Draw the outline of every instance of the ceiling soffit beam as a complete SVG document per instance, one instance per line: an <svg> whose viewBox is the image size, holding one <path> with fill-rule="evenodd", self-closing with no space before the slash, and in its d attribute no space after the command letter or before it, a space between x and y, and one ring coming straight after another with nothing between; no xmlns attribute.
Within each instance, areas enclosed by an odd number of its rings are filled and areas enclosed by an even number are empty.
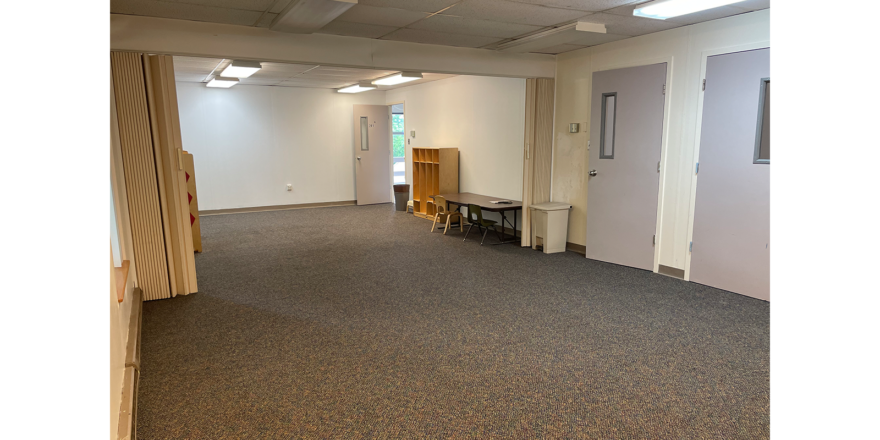
<svg viewBox="0 0 880 440"><path fill-rule="evenodd" d="M357 4L357 0L294 0L276 17L270 26L271 30L280 32L310 34L320 29Z"/></svg>
<svg viewBox="0 0 880 440"><path fill-rule="evenodd" d="M583 37L587 33L595 33L606 34L606 29L604 24L584 22L575 22L570 24L531 35L499 45L496 50L503 52L518 53L523 53L530 52L562 44L568 43Z"/></svg>

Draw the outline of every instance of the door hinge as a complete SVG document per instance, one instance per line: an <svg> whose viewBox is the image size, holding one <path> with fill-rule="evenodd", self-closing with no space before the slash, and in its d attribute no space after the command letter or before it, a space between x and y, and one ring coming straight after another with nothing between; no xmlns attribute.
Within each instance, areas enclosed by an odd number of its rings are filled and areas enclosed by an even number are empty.
<svg viewBox="0 0 880 440"><path fill-rule="evenodd" d="M652 245L656 245L656 235L654 235L652 239Z"/></svg>
<svg viewBox="0 0 880 440"><path fill-rule="evenodd" d="M657 172L660 172L660 166L661 162L659 161L658 160L657 168Z"/></svg>
<svg viewBox="0 0 880 440"><path fill-rule="evenodd" d="M695 169L695 174L698 174L699 172L699 162L697 162Z"/></svg>
<svg viewBox="0 0 880 440"><path fill-rule="evenodd" d="M692 252L693 248L693 243L692 241L690 242L689 251Z"/></svg>
<svg viewBox="0 0 880 440"><path fill-rule="evenodd" d="M662 93L664 96L666 91L666 87L665 83L662 87Z"/></svg>
<svg viewBox="0 0 880 440"><path fill-rule="evenodd" d="M706 87L706 79L703 79L702 82L702 90L705 91Z"/></svg>

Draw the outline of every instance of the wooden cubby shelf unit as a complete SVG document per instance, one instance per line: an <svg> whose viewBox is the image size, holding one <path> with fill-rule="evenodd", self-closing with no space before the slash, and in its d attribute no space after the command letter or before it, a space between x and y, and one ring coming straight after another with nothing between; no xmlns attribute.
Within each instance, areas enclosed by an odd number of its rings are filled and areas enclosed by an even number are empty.
<svg viewBox="0 0 880 440"><path fill-rule="evenodd" d="M435 213L434 203L430 196L442 194L459 192L458 148L413 148L411 157L413 174L413 207L414 215L424 218L432 219Z"/></svg>

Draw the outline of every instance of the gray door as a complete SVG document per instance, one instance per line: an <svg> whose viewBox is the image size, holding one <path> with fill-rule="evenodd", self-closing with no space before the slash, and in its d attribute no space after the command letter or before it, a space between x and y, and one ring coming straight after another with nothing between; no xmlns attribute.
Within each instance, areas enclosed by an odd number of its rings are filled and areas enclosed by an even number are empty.
<svg viewBox="0 0 880 440"><path fill-rule="evenodd" d="M769 259L770 223L769 102L770 49L763 49L708 57L704 97L690 272L691 281L769 301L770 263Z"/></svg>
<svg viewBox="0 0 880 440"><path fill-rule="evenodd" d="M390 107L382 105L353 105L354 121L354 151L356 159L356 193L357 205L385 203L390 203L392 198L391 183L391 162Z"/></svg>
<svg viewBox="0 0 880 440"><path fill-rule="evenodd" d="M594 259L653 271L654 254L653 239L656 227L659 184L658 166L660 161L665 93L666 63L597 72L593 73L592 86L587 214L586 257Z"/></svg>

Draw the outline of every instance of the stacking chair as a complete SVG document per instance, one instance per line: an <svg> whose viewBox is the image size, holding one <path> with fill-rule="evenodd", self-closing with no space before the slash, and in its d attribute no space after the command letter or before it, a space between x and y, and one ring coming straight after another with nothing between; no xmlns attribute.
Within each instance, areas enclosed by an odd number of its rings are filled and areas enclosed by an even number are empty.
<svg viewBox="0 0 880 440"><path fill-rule="evenodd" d="M495 229L496 221L488 220L483 219L481 209L478 205L468 204L468 221L470 224L469 228L465 236L463 241L466 239L474 225L478 226L478 229L482 232L482 239L479 245L482 245L488 232L490 227L494 229L497 236L498 232L496 227ZM484 227L486 231L482 231Z"/></svg>
<svg viewBox="0 0 880 440"><path fill-rule="evenodd" d="M434 199L436 213L435 214L431 232L433 232L438 221L441 222L445 222L445 228L443 232L444 236L449 229L453 218L458 218L460 229L463 233L464 216L459 212L448 212L448 206L445 198L439 196L435 196Z"/></svg>

